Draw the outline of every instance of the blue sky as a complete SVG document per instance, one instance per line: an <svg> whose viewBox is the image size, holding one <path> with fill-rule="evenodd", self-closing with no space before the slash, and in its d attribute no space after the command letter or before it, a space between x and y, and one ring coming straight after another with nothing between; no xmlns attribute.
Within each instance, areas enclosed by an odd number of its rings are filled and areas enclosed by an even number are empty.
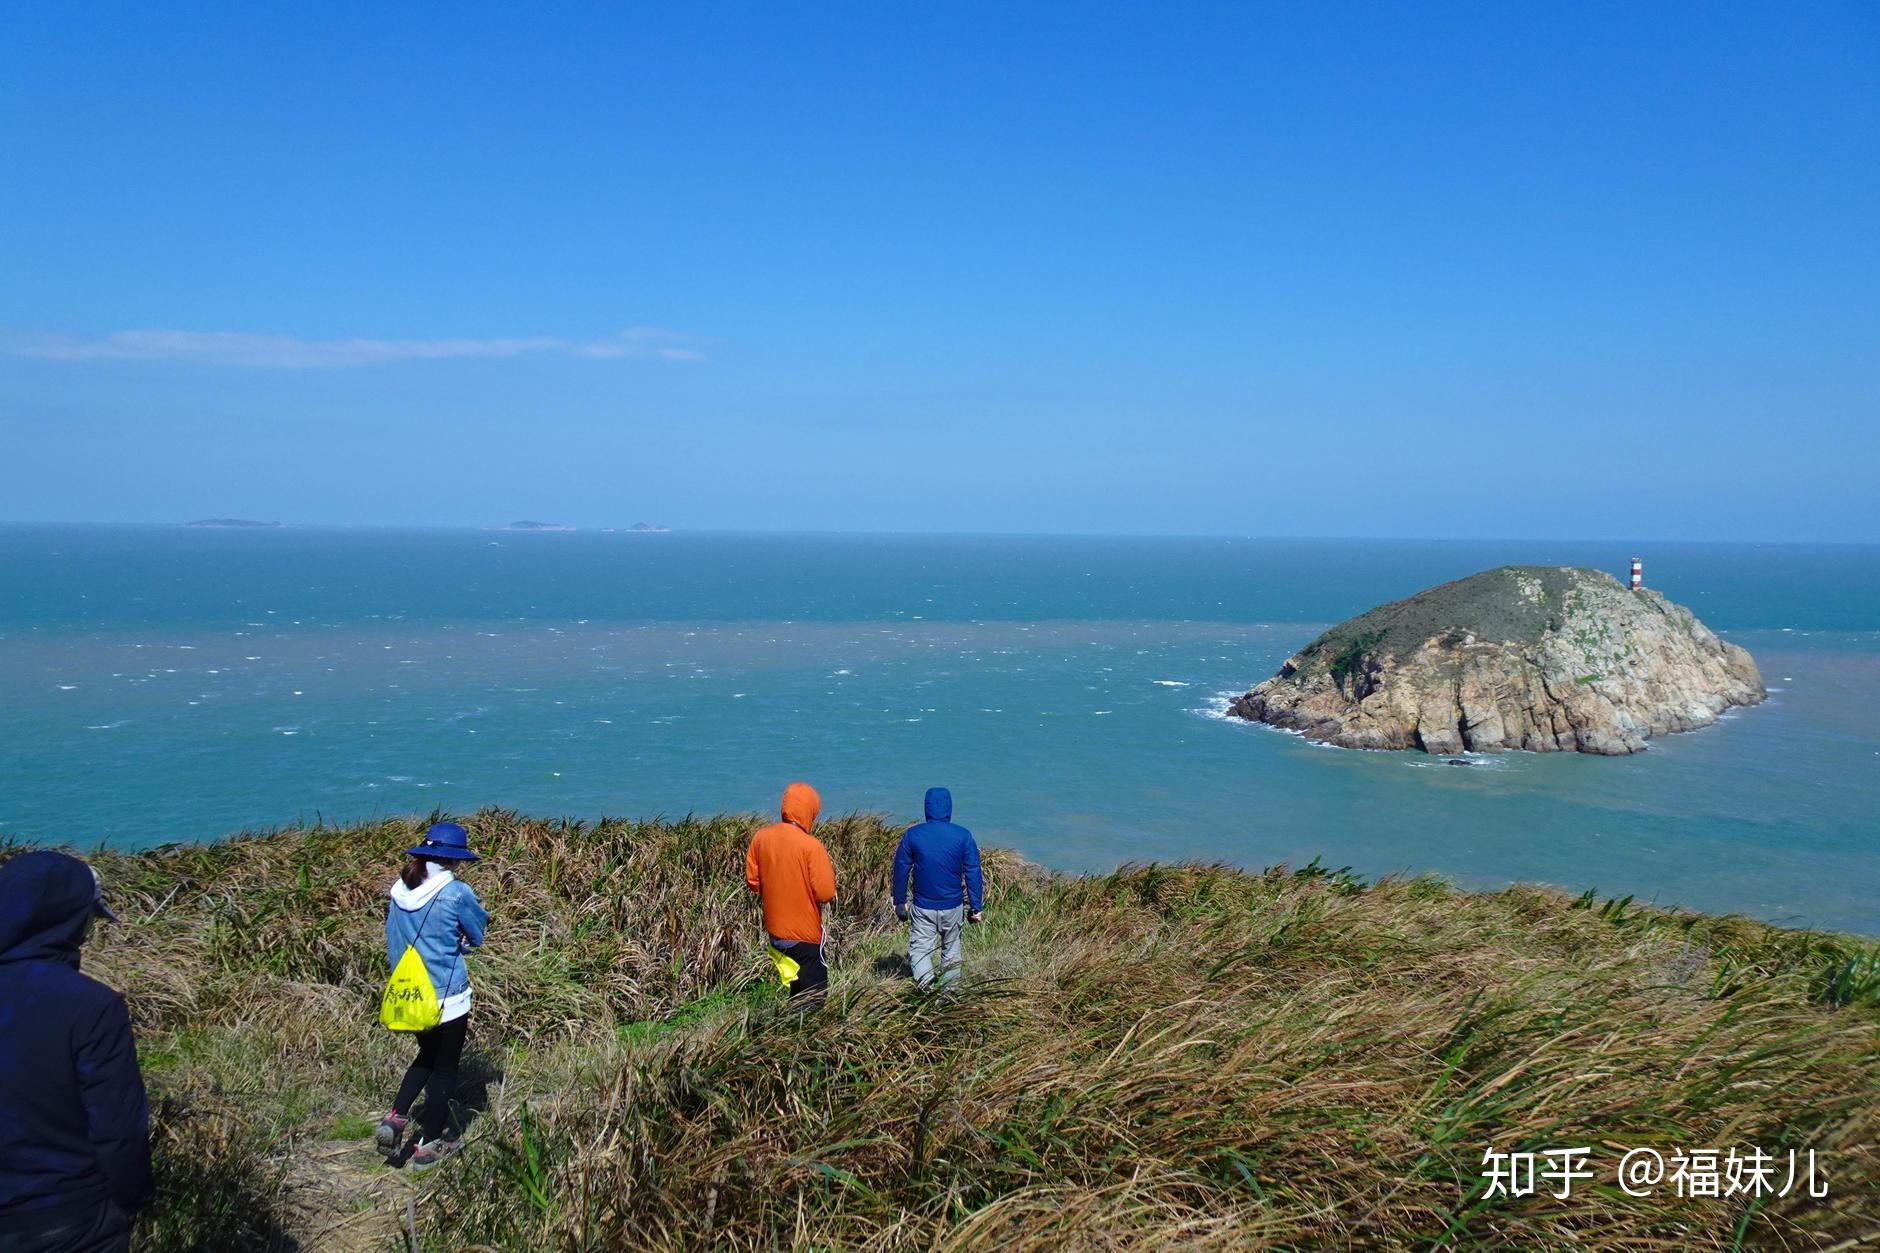
<svg viewBox="0 0 1880 1253"><path fill-rule="evenodd" d="M1880 7L1852 4L789 6L13 5L0 23L0 519L130 521L232 515L332 523L653 522L700 528L1880 540Z"/></svg>

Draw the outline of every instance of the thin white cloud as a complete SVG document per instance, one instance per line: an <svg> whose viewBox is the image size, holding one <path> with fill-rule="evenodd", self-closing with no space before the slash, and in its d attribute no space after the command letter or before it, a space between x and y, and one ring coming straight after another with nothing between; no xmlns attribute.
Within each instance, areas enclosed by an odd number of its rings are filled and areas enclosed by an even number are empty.
<svg viewBox="0 0 1880 1253"><path fill-rule="evenodd" d="M687 336L655 328L633 328L595 340L571 340L557 337L409 339L319 339L238 332L209 332L174 330L130 330L95 336L0 330L0 356L71 362L108 361L177 362L259 369L338 369L400 362L559 356L599 359L649 359L673 362L699 362L705 357Z"/></svg>

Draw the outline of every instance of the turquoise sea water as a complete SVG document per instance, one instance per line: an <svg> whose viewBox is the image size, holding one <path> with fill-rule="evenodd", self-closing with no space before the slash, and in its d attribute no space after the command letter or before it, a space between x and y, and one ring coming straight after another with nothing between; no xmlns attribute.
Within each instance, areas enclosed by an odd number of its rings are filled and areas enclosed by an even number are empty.
<svg viewBox="0 0 1880 1253"><path fill-rule="evenodd" d="M946 783L979 836L1061 869L1105 868L1128 859L1212 858L1255 866L1318 857L1368 873L1434 870L1470 887L1532 881L1880 934L1880 548L1663 544L1642 547L1648 581L1758 656L1772 701L1628 759L1507 754L1458 769L1418 755L1344 752L1221 718L1224 696L1257 682L1324 625L1426 586L1504 562L1589 564L1620 573L1635 550L1613 544L862 536L802 536L0 526L0 834L84 845L213 838L246 826L495 805L583 817L770 808L790 778L813 781L830 811L879 810L914 818L924 787Z"/></svg>

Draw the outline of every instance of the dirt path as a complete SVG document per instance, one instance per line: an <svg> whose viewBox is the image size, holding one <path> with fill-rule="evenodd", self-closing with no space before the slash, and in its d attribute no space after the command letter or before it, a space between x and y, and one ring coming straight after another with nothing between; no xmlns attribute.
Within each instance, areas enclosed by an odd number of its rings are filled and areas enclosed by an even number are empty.
<svg viewBox="0 0 1880 1253"><path fill-rule="evenodd" d="M281 1191L281 1216L290 1236L304 1253L375 1253L404 1248L405 1206L414 1184L403 1172L387 1168L368 1140L310 1141L295 1150L286 1162Z"/></svg>

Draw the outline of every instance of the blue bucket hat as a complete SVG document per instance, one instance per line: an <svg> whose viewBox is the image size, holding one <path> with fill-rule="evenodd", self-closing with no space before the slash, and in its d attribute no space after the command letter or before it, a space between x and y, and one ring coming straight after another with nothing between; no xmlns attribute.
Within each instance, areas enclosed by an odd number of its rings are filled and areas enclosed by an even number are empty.
<svg viewBox="0 0 1880 1253"><path fill-rule="evenodd" d="M426 831L424 840L418 845L405 851L410 855L431 860L451 860L474 861L478 859L478 855L469 849L466 829L458 823L440 822L431 825Z"/></svg>

